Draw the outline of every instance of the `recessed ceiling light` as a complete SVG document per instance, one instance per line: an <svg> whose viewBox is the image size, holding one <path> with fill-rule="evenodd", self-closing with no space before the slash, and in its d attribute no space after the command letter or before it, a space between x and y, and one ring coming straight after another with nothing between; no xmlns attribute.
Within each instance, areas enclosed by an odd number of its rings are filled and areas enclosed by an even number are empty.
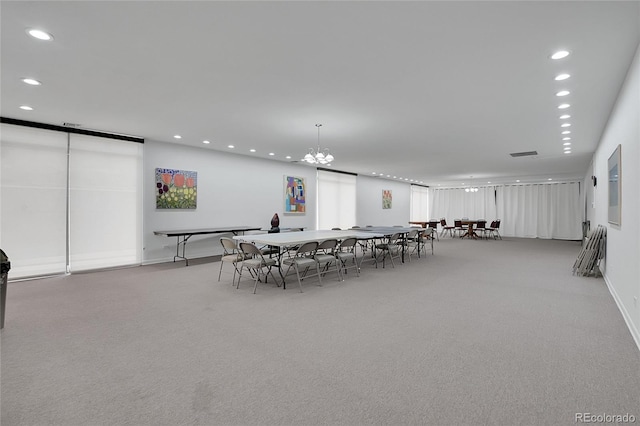
<svg viewBox="0 0 640 426"><path fill-rule="evenodd" d="M22 81L27 84L37 86L43 84L39 81L31 78L23 78Z"/></svg>
<svg viewBox="0 0 640 426"><path fill-rule="evenodd" d="M520 181L521 180L517 180L515 181L519 183Z"/></svg>
<svg viewBox="0 0 640 426"><path fill-rule="evenodd" d="M572 116L568 114L564 114L559 117L561 119L567 119L571 117Z"/></svg>
<svg viewBox="0 0 640 426"><path fill-rule="evenodd" d="M176 139L181 139L182 138L181 135L174 135L173 137Z"/></svg>
<svg viewBox="0 0 640 426"><path fill-rule="evenodd" d="M232 149L236 147L233 145L228 145L228 148Z"/></svg>
<svg viewBox="0 0 640 426"><path fill-rule="evenodd" d="M398 177L394 176L393 176L394 179Z"/></svg>
<svg viewBox="0 0 640 426"><path fill-rule="evenodd" d="M372 172L372 175L376 175L376 172Z"/></svg>
<svg viewBox="0 0 640 426"><path fill-rule="evenodd" d="M571 139L571 137L565 137L561 139L564 141L572 140Z"/></svg>
<svg viewBox="0 0 640 426"><path fill-rule="evenodd" d="M566 57L570 54L569 52L564 50L561 50L554 53L549 57L552 59L561 59Z"/></svg>
<svg viewBox="0 0 640 426"><path fill-rule="evenodd" d="M36 29L30 29L26 32L33 37L38 39L48 41L53 39L52 35L44 31Z"/></svg>
<svg viewBox="0 0 640 426"><path fill-rule="evenodd" d="M390 177L390 175L386 175L386 177Z"/></svg>
<svg viewBox="0 0 640 426"><path fill-rule="evenodd" d="M571 150L571 147L569 146L567 146L563 148L565 151Z"/></svg>
<svg viewBox="0 0 640 426"><path fill-rule="evenodd" d="M288 159L291 159L291 156L287 156L284 158Z"/></svg>
<svg viewBox="0 0 640 426"><path fill-rule="evenodd" d="M491 184L491 181L486 182L489 184Z"/></svg>
<svg viewBox="0 0 640 426"><path fill-rule="evenodd" d="M32 111L34 109L31 107L26 105L22 105L21 107L20 105L20 109L28 111Z"/></svg>
<svg viewBox="0 0 640 426"><path fill-rule="evenodd" d="M250 149L250 152L254 153L257 151L254 149Z"/></svg>
<svg viewBox="0 0 640 426"><path fill-rule="evenodd" d="M560 126L563 128L569 127L572 125L569 123L564 123Z"/></svg>
<svg viewBox="0 0 640 426"><path fill-rule="evenodd" d="M571 152L569 149L568 151L564 151L564 154L570 154Z"/></svg>
<svg viewBox="0 0 640 426"><path fill-rule="evenodd" d="M555 77L555 80L558 81L566 80L566 79L570 78L570 75L565 73L561 74L560 74Z"/></svg>
<svg viewBox="0 0 640 426"><path fill-rule="evenodd" d="M276 153L271 152L267 155L272 156L276 155L274 154Z"/></svg>
<svg viewBox="0 0 640 426"><path fill-rule="evenodd" d="M551 181L552 179L553 178L548 178L548 181Z"/></svg>
<svg viewBox="0 0 640 426"><path fill-rule="evenodd" d="M565 109L570 107L570 104L562 104L558 106L558 109Z"/></svg>
<svg viewBox="0 0 640 426"><path fill-rule="evenodd" d="M567 134L571 134L571 131L569 130L564 130L566 131L562 131L561 134L565 135Z"/></svg>
<svg viewBox="0 0 640 426"><path fill-rule="evenodd" d="M210 141L206 140L203 140L203 143L206 144L210 144Z"/></svg>
<svg viewBox="0 0 640 426"><path fill-rule="evenodd" d="M567 142L563 143L564 146L568 146L571 145L571 142Z"/></svg>
<svg viewBox="0 0 640 426"><path fill-rule="evenodd" d="M566 90L563 90L558 92L557 91L556 96L563 97L561 96L566 96L570 94L570 91Z"/></svg>

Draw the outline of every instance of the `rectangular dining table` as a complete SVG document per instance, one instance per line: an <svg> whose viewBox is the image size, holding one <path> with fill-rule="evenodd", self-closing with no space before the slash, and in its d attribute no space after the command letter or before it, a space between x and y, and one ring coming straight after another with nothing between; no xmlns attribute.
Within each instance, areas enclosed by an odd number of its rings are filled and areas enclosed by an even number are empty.
<svg viewBox="0 0 640 426"><path fill-rule="evenodd" d="M336 239L340 241L350 238L355 238L359 240L378 238L383 238L384 234L372 232L363 232L351 229L352 230L313 230L293 232L265 234L237 235L232 238L238 241L243 241L278 248L278 269L283 282L283 288L286 288L285 278L282 269L281 257L288 248L295 247L308 242L316 241L320 242L331 239Z"/></svg>

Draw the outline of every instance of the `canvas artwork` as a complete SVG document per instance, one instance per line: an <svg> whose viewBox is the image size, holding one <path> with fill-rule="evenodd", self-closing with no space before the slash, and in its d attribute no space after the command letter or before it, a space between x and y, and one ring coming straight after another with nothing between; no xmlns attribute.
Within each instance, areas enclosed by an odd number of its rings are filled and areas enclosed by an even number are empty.
<svg viewBox="0 0 640 426"><path fill-rule="evenodd" d="M621 145L618 145L616 149L608 160L608 222L615 225L621 225Z"/></svg>
<svg viewBox="0 0 640 426"><path fill-rule="evenodd" d="M160 168L155 168L156 199L156 209L195 209L197 205L197 172L190 171Z"/></svg>
<svg viewBox="0 0 640 426"><path fill-rule="evenodd" d="M306 191L304 178L289 176L285 176L285 200L284 213L289 214L305 214L306 210L305 205Z"/></svg>
<svg viewBox="0 0 640 426"><path fill-rule="evenodd" d="M391 209L392 207L392 191L390 190L383 190L382 193L382 208L385 209Z"/></svg>

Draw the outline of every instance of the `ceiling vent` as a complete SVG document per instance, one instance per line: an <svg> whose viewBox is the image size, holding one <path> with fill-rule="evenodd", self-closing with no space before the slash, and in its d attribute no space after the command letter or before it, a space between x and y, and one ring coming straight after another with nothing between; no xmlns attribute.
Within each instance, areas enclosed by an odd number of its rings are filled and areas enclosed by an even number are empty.
<svg viewBox="0 0 640 426"><path fill-rule="evenodd" d="M513 157L517 157L532 156L538 155L537 151L529 151L525 152L511 153L509 154Z"/></svg>
<svg viewBox="0 0 640 426"><path fill-rule="evenodd" d="M75 128L80 127L80 124L67 122L64 122L63 125L64 127L68 127Z"/></svg>

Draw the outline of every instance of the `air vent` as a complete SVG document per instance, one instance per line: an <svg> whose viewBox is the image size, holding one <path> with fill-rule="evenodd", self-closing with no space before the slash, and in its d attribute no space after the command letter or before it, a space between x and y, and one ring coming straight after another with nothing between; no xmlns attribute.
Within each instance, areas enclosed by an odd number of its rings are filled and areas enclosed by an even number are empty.
<svg viewBox="0 0 640 426"><path fill-rule="evenodd" d="M64 122L63 125L64 127L68 127L75 128L80 127L80 124L67 122Z"/></svg>
<svg viewBox="0 0 640 426"><path fill-rule="evenodd" d="M513 153L509 154L513 157L517 157L532 156L538 155L537 151L529 151L527 152L523 152Z"/></svg>

